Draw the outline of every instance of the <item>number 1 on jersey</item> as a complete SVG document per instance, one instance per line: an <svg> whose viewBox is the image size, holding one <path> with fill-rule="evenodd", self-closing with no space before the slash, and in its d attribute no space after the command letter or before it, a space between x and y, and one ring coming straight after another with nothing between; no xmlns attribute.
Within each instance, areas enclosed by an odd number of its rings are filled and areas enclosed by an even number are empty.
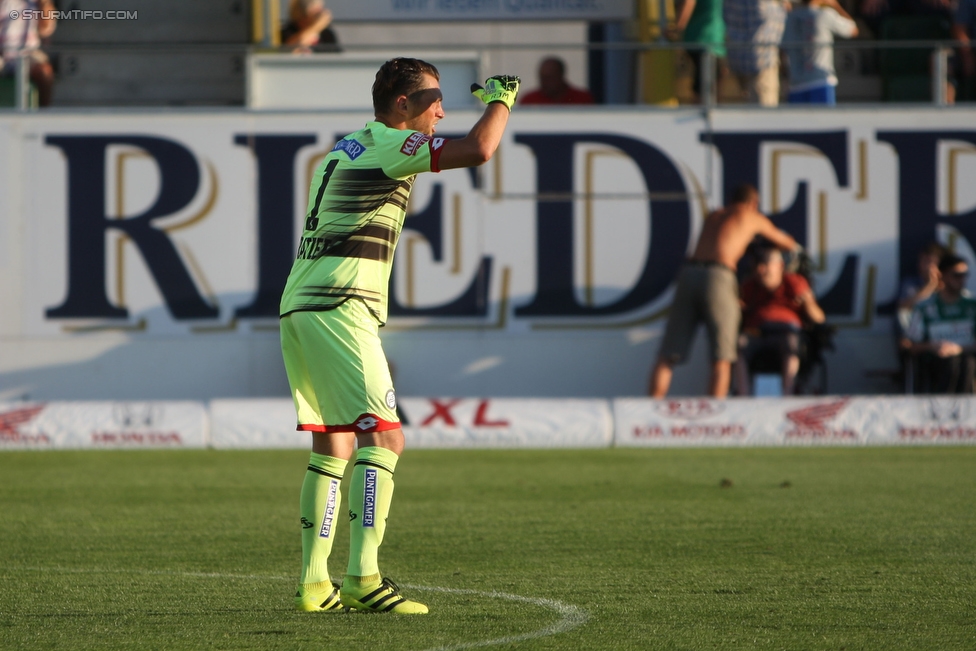
<svg viewBox="0 0 976 651"><path fill-rule="evenodd" d="M324 171L321 183L317 192L315 202L306 219L305 226L305 231L314 231L317 229L319 220L317 216L324 192L339 161L338 159L333 159L327 165Z"/></svg>

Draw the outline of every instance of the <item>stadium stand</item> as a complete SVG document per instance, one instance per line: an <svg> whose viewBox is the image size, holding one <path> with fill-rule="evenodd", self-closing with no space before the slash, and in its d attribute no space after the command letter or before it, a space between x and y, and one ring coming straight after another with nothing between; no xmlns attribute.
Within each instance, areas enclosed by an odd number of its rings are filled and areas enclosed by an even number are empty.
<svg viewBox="0 0 976 651"><path fill-rule="evenodd" d="M134 18L123 20L62 20L51 41L50 50L56 58L56 105L61 106L242 105L244 101L244 60L250 41L251 19L246 3L240 0L221 3L178 1L162 4L149 0L133 0L124 7Z"/></svg>
<svg viewBox="0 0 976 651"><path fill-rule="evenodd" d="M914 48L884 48L880 54L880 64L883 80L883 96L886 101L932 101L932 51L928 48L916 47ZM935 41L948 39L950 24L946 17L935 15L922 16L914 15L898 15L887 17L882 24L881 31L882 39L888 41Z"/></svg>

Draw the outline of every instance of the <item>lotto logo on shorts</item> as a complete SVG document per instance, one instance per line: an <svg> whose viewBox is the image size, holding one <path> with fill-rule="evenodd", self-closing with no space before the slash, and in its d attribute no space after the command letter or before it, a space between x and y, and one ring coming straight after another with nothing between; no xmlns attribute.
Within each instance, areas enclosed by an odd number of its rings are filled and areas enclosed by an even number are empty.
<svg viewBox="0 0 976 651"><path fill-rule="evenodd" d="M379 423L378 419L372 416L367 416L362 418L354 425L364 432L376 427Z"/></svg>
<svg viewBox="0 0 976 651"><path fill-rule="evenodd" d="M375 526L376 491L377 477L377 469L367 467L365 470L364 493L364 503L362 521L362 526L372 528Z"/></svg>
<svg viewBox="0 0 976 651"><path fill-rule="evenodd" d="M332 527L334 521L339 483L338 481L333 479L330 484L328 496L319 536L322 538L330 538Z"/></svg>
<svg viewBox="0 0 976 651"><path fill-rule="evenodd" d="M422 145L431 140L430 136L417 132L415 132L406 139L400 151L407 156L411 156L415 155Z"/></svg>
<svg viewBox="0 0 976 651"><path fill-rule="evenodd" d="M348 155L351 160L354 160L367 150L361 143L354 139L345 139L338 141L332 151L343 151Z"/></svg>
<svg viewBox="0 0 976 651"><path fill-rule="evenodd" d="M396 409L396 398L394 390L390 389L386 394L385 399L386 405L391 409Z"/></svg>

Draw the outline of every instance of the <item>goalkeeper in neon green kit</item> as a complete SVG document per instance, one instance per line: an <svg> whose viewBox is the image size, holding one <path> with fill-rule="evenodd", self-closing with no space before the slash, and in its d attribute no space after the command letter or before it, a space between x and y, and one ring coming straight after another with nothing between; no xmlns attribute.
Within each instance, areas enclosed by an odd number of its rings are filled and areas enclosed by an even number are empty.
<svg viewBox="0 0 976 651"><path fill-rule="evenodd" d="M445 116L436 67L418 59L398 58L386 62L377 73L372 90L375 120L339 141L317 168L310 187L308 209L298 253L281 298L281 349L298 416L298 429L312 432L312 454L301 491L302 571L295 601L299 611L336 612L344 609L411 614L428 613L426 605L402 597L396 584L381 575L376 555L383 539L394 486L393 475L405 441L396 413L396 396L377 330L387 319L388 286L394 252L402 227L409 195L417 173L480 165L489 160L497 149L519 89L519 78L510 76L489 77L484 87L472 85L472 93L488 106L465 138L448 140L434 136L436 124ZM350 550L348 567L342 585L332 584L327 565L340 512L340 483L356 442L358 446L349 488Z"/></svg>

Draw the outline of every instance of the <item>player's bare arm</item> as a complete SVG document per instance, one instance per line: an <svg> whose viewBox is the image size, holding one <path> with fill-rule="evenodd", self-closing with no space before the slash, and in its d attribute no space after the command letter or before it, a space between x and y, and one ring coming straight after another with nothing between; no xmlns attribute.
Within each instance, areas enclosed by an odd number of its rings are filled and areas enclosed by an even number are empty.
<svg viewBox="0 0 976 651"><path fill-rule="evenodd" d="M758 225L757 234L761 235L767 239L780 249L787 251L791 251L797 249L797 242L793 237L784 231L776 227L769 218L757 212L758 220Z"/></svg>
<svg viewBox="0 0 976 651"><path fill-rule="evenodd" d="M478 166L488 161L494 154L497 149L508 122L510 111L501 103L496 102L487 106L484 113L468 134L464 138L446 141L440 159L440 169L449 169Z"/></svg>

